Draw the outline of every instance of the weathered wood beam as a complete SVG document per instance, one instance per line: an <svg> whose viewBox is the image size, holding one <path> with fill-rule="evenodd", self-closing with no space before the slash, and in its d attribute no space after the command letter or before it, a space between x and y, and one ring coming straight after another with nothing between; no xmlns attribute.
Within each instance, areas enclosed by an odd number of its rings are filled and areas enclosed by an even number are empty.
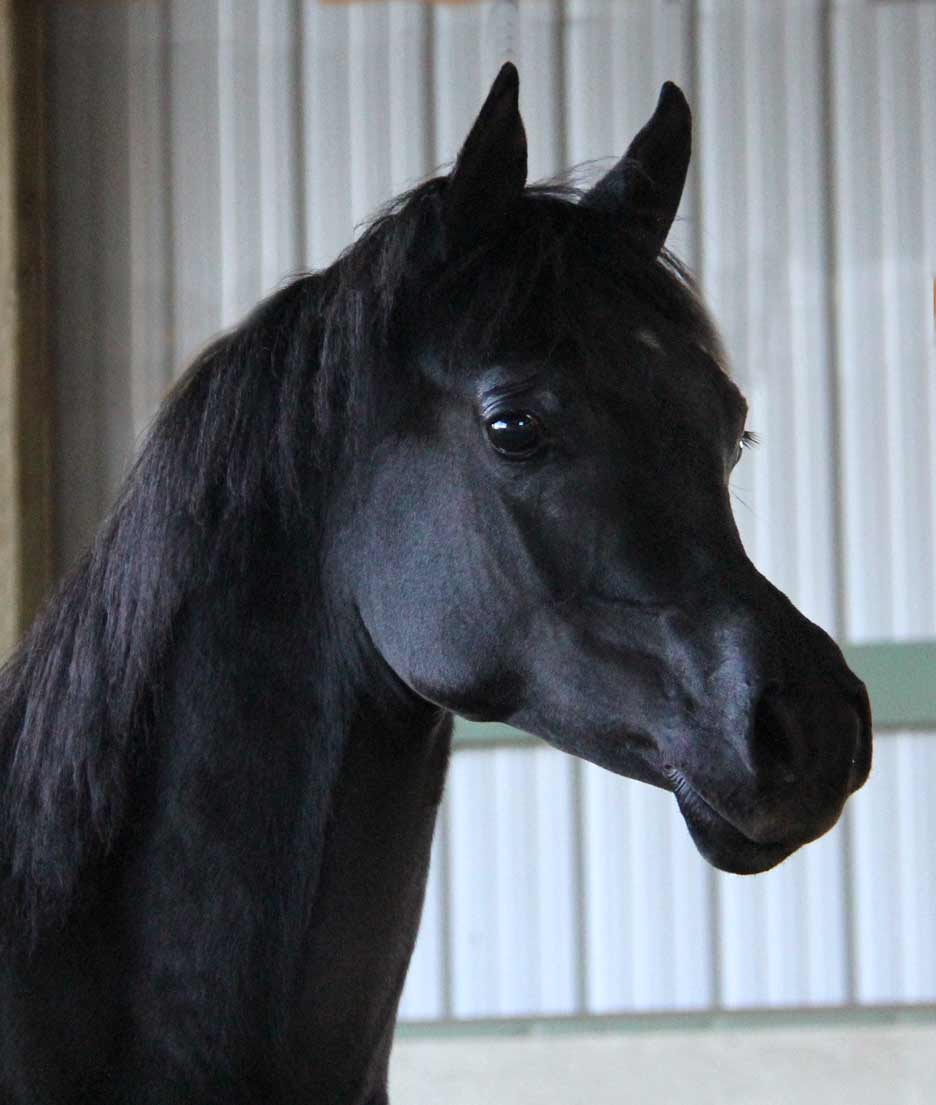
<svg viewBox="0 0 936 1105"><path fill-rule="evenodd" d="M52 423L53 397L47 348L45 235L46 209L44 70L45 5L34 0L0 0L0 658L6 655L25 629L51 583L53 568L52 523Z"/></svg>

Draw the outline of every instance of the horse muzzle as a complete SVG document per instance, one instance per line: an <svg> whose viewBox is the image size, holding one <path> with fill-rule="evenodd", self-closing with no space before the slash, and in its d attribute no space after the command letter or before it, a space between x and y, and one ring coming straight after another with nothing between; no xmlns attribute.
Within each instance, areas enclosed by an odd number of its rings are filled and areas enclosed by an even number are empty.
<svg viewBox="0 0 936 1105"><path fill-rule="evenodd" d="M845 689L826 683L769 685L762 691L752 712L750 729L743 741L729 743L735 754L716 767L703 742L693 743L691 754L663 769L692 837L703 856L716 867L736 873L754 873L772 868L801 846L825 834L837 821L848 797L865 783L871 767L871 714L865 686L856 680Z"/></svg>

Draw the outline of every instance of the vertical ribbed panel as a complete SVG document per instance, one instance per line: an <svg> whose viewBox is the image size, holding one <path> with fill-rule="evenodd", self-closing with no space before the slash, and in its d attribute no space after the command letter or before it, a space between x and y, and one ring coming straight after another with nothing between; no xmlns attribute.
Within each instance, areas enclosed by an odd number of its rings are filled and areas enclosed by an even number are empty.
<svg viewBox="0 0 936 1105"><path fill-rule="evenodd" d="M697 155L702 182L702 282L729 349L732 370L751 404L748 425L763 437L764 448L749 452L733 477L736 516L751 558L812 618L835 632L835 518L833 509L833 418L829 388L827 238L824 211L827 166L823 99L822 6L819 2L751 7L711 0L701 5L698 74L701 121Z"/></svg>
<svg viewBox="0 0 936 1105"><path fill-rule="evenodd" d="M350 8L346 5L320 5L314 0L303 0L301 21L303 40L301 67L303 122L305 221L306 235L304 264L312 268L325 267L351 241L353 228L351 170L352 125L348 84L350 53Z"/></svg>
<svg viewBox="0 0 936 1105"><path fill-rule="evenodd" d="M493 1014L501 998L497 974L499 946L506 936L497 929L495 906L495 865L499 858L496 853L495 754L484 752L464 752L455 757L451 766L447 786L450 809L450 880L452 920L452 943L453 1013L459 1017Z"/></svg>
<svg viewBox="0 0 936 1105"><path fill-rule="evenodd" d="M571 793L568 763L558 754L545 748L534 751L505 748L494 753L494 788L495 814L493 891L496 950L497 1012L506 1015L534 1011L571 1012L574 997L573 976L575 952L571 929L572 883Z"/></svg>
<svg viewBox="0 0 936 1105"><path fill-rule="evenodd" d="M233 326L256 302L260 295L261 228L260 191L258 55L259 43L254 5L250 0L218 0L218 135L220 235L221 319L223 327Z"/></svg>
<svg viewBox="0 0 936 1105"><path fill-rule="evenodd" d="M835 13L836 195L843 444L843 469L849 638L854 639L932 635L936 630L936 533L932 475L936 464L936 423L933 419L936 370L932 315L935 220L932 186L936 180L932 95L936 73L936 11L929 5L843 5Z"/></svg>
<svg viewBox="0 0 936 1105"><path fill-rule="evenodd" d="M829 384L827 238L824 209L826 163L823 106L823 4L810 3L740 6L727 0L705 0L700 6L697 62L702 226L702 282L725 337L733 371L751 404L748 425L763 437L763 446L746 454L732 478L736 517L750 556L809 616L835 632L834 418ZM837 833L794 857L778 871L756 881L717 876L720 917L722 1002L728 1006L840 1002L848 996L843 948L847 922L842 883L842 835Z"/></svg>
<svg viewBox="0 0 936 1105"><path fill-rule="evenodd" d="M573 805L570 765L561 755L546 748L533 750L505 748L492 751L462 752L454 758L448 787L453 1014L460 1017L574 1011L576 979Z"/></svg>
<svg viewBox="0 0 936 1105"><path fill-rule="evenodd" d="M520 65L532 180L596 158L581 174L589 180L619 156L653 109L663 79L675 79L691 98L696 126L694 166L670 245L697 267L764 444L744 458L732 481L739 527L755 562L815 620L850 640L936 634L936 351L930 305L936 250L936 5L807 1L767 4L523 0L515 14L509 4L320 3L308 0L154 0L131 5L65 4L52 7L53 319L60 419L59 531L65 562L77 558L111 499L137 439L166 387L209 339L294 271L328 264L377 206L455 156L500 63L511 52ZM401 1008L405 1018L936 1000L934 813L936 741L930 733L879 739L874 775L839 829L763 877L718 876L696 855L671 797L539 748L464 751L455 756L434 850L425 913Z"/></svg>
<svg viewBox="0 0 936 1105"><path fill-rule="evenodd" d="M248 263L247 255L238 260L222 257L222 223L225 213L230 217L229 183L222 189L221 174L222 136L230 132L231 122L219 120L220 103L219 42L219 0L204 0L193 5L185 0L170 0L170 29L172 46L170 58L170 182L174 241L172 282L174 311L173 360L175 371L180 372L207 340L233 319L224 318L224 290L231 286L230 268Z"/></svg>
<svg viewBox="0 0 936 1105"><path fill-rule="evenodd" d="M303 264L304 232L301 217L302 152L300 128L300 64L301 44L298 21L299 0L266 0L261 6L254 5L258 39L257 112L260 204L259 283L262 295L272 291L285 279L297 273Z"/></svg>
<svg viewBox="0 0 936 1105"><path fill-rule="evenodd" d="M389 13L385 5L353 4L349 6L349 63L347 76L349 112L354 124L351 130L351 216L356 227L377 207L386 201L390 194L391 176L390 142Z"/></svg>
<svg viewBox="0 0 936 1105"><path fill-rule="evenodd" d="M854 826L857 998L863 1003L933 1002L936 998L936 943L933 939L934 904L936 900L936 809L933 802L933 781L936 776L936 733L900 734L879 742L875 753L874 784L855 796Z"/></svg>
<svg viewBox="0 0 936 1105"><path fill-rule="evenodd" d="M936 268L936 114L936 9L931 5L841 5L833 13L835 177L838 311L847 628L850 639L932 636L936 630L936 513L933 473L936 465L936 353L932 317L932 283ZM905 734L877 745L874 779L853 807L857 997L863 1001L934 1000L936 993L931 924L936 893L936 874L926 840L932 840L931 806L934 766L932 738Z"/></svg>
<svg viewBox="0 0 936 1105"><path fill-rule="evenodd" d="M129 235L130 340L129 378L132 395L132 426L137 439L146 427L171 381L173 320L171 270L174 239L170 186L170 140L168 126L170 47L168 33L168 4L161 2L128 6L128 65L133 77L128 83Z"/></svg>
<svg viewBox="0 0 936 1105"><path fill-rule="evenodd" d="M585 769L585 867L587 1002L589 1011L598 1013L611 1011L704 1008L712 1002L710 880L709 869L695 851L671 795L588 765Z"/></svg>
<svg viewBox="0 0 936 1105"><path fill-rule="evenodd" d="M432 857L418 939L409 967L399 1009L400 1018L406 1020L426 1020L443 1018L449 1015L447 985L449 958L447 918L448 908L446 881L445 853L448 839L444 816L440 816L434 841Z"/></svg>
<svg viewBox="0 0 936 1105"><path fill-rule="evenodd" d="M432 131L432 108L430 96L430 75L432 58L431 10L418 0L400 0L390 4L386 48L389 62L389 82L386 91L390 121L389 139L390 177L389 192L377 199L380 204L386 203L388 199L413 186L432 171L435 155Z"/></svg>

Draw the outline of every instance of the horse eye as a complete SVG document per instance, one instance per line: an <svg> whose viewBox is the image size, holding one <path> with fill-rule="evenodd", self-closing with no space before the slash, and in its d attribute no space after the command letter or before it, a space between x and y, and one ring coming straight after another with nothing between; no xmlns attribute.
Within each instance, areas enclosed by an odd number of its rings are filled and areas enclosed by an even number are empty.
<svg viewBox="0 0 936 1105"><path fill-rule="evenodd" d="M742 434L738 444L734 460L735 466L740 460L744 451L752 448L758 443L759 439L757 435L751 431L745 430Z"/></svg>
<svg viewBox="0 0 936 1105"><path fill-rule="evenodd" d="M494 448L504 456L519 459L532 455L541 445L543 438L542 428L537 418L528 412L510 411L495 415L486 422L486 429L489 440Z"/></svg>

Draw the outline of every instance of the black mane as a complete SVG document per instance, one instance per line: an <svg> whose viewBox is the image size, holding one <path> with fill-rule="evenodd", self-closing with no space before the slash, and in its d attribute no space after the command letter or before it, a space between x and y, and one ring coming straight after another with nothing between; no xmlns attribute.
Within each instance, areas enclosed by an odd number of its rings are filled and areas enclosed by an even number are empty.
<svg viewBox="0 0 936 1105"><path fill-rule="evenodd" d="M169 395L116 502L87 555L63 584L0 675L0 838L6 868L0 871L0 913L16 919L34 935L67 917L86 873L112 849L124 816L128 790L144 754L153 699L178 613L194 591L251 556L252 544L274 524L284 529L301 524L311 536L340 452L365 445L376 414L408 368L406 350L425 332L428 315L443 311L452 350L484 358L530 328L530 313L550 320L551 340L570 340L587 349L582 307L597 282L622 287L678 322L712 350L718 341L684 269L666 252L648 262L609 218L578 205L579 193L560 184L528 188L509 224L472 244L455 263L445 261L437 213L446 184L440 177L395 200L332 266L320 273L302 276L263 302L240 326L208 346Z"/></svg>

